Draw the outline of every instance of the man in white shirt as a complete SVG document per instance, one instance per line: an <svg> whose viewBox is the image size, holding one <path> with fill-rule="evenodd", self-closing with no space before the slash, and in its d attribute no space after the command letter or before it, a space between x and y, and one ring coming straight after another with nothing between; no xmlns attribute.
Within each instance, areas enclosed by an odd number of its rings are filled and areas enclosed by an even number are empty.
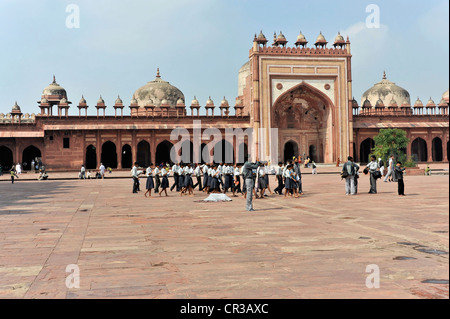
<svg viewBox="0 0 450 319"><path fill-rule="evenodd" d="M366 166L369 170L370 176L370 189L369 194L377 194L376 181L376 177L375 179L374 174L378 169L378 164L376 160L376 157L372 155L371 158L371 162Z"/></svg>
<svg viewBox="0 0 450 319"><path fill-rule="evenodd" d="M159 167L155 167L155 169L153 171L154 176L155 180L155 193L159 193L159 187L161 183L160 177L161 171L161 169L162 165Z"/></svg>
<svg viewBox="0 0 450 319"><path fill-rule="evenodd" d="M102 162L101 164L100 162L100 166L99 169L102 180L104 177L105 171L105 167Z"/></svg>
<svg viewBox="0 0 450 319"><path fill-rule="evenodd" d="M278 166L276 169L276 173L275 173L277 181L278 181L278 185L276 189L273 191L277 194L282 195L282 191L284 187L283 182L283 172L284 170L283 163L279 161Z"/></svg>
<svg viewBox="0 0 450 319"><path fill-rule="evenodd" d="M137 193L137 192L139 185L138 186L139 180L139 175L143 173L142 172L141 170L138 170L138 164L139 163L135 162L133 167L131 171L131 175L133 179L133 193Z"/></svg>
<svg viewBox="0 0 450 319"><path fill-rule="evenodd" d="M203 190L202 186L201 177L202 170L200 164L196 163L198 164L195 164L195 168L194 172L196 177L197 183L194 185L193 189L195 189L198 185L201 192Z"/></svg>
<svg viewBox="0 0 450 319"><path fill-rule="evenodd" d="M173 190L176 186L176 191L179 192L179 174L178 169L179 171L179 167L176 162L172 167L172 171L174 179L174 182L170 189L170 191L174 191Z"/></svg>

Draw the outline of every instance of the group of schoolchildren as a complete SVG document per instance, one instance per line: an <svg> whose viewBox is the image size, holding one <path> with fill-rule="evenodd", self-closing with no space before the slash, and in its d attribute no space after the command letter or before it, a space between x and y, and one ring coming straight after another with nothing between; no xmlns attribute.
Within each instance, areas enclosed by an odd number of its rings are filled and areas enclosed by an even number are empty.
<svg viewBox="0 0 450 319"><path fill-rule="evenodd" d="M193 196L195 188L208 194L215 193L232 193L232 197L236 197L240 194L246 197L246 189L245 180L242 176L243 172L243 164L237 164L216 163L202 164L176 163L171 167L167 164L161 164L157 167L152 163L144 170L136 162L131 171L133 179L133 193L137 193L140 189L140 177L145 174L147 179L145 196L151 196L152 190L161 196L163 193L168 196L167 189L173 190L176 189L180 196L187 195ZM253 177L255 181L255 187L253 191L256 198L263 198L267 196L266 191L272 194L269 183L269 175L273 172L267 163L261 165L255 170L253 170ZM281 169L283 181L281 186L280 183L275 191L281 195L282 188L287 187L286 197L289 194L299 197L298 189L299 177L292 165L288 166L279 165L278 169ZM173 183L170 188L168 176L173 176Z"/></svg>
<svg viewBox="0 0 450 319"><path fill-rule="evenodd" d="M186 195L194 196L194 189L198 187L198 190L208 194L226 193L231 192L233 197L237 197L240 193L246 199L247 191L242 164L211 163L203 164L176 163L171 167L167 164L162 164L155 166L152 162L145 170L138 167L140 166L136 162L131 171L133 179L133 193L137 193L140 189L140 178L142 174L147 178L146 185L145 197L152 195L152 190L161 196L163 193L168 196L167 190L173 191L175 189L181 196ZM282 195L285 188L284 197L290 196L296 198L303 194L299 160L293 160L284 165L281 161L278 165L275 170L270 168L270 163L262 163L255 169L253 169L253 178L254 182L253 197L261 199L268 196L265 192L273 193L270 187L269 178L270 174L275 174L279 185L273 190L277 194ZM173 183L170 188L168 176L173 176Z"/></svg>

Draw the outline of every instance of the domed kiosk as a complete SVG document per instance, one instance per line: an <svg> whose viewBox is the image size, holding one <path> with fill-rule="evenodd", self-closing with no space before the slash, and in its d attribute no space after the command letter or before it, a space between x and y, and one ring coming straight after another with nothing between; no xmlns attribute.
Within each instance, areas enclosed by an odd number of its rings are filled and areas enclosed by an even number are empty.
<svg viewBox="0 0 450 319"><path fill-rule="evenodd" d="M156 108L160 107L163 100L167 100L167 104L174 110L179 99L185 100L184 94L177 88L166 81L162 80L158 67L156 78L135 91L134 96L137 100L139 107L144 108L147 101L151 100Z"/></svg>
<svg viewBox="0 0 450 319"><path fill-rule="evenodd" d="M397 85L393 82L389 81L386 76L386 73L384 72L382 80L366 91L363 94L361 98L361 105L363 105L366 100L370 102L370 105L375 106L381 102L385 105L390 105L392 101L399 101L403 104L411 105L410 100L410 95L408 91Z"/></svg>

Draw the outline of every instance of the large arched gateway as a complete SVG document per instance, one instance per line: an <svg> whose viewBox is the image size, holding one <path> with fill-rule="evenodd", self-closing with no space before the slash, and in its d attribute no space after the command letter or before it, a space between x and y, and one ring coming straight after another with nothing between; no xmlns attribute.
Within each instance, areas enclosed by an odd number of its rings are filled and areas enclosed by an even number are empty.
<svg viewBox="0 0 450 319"><path fill-rule="evenodd" d="M318 90L306 83L302 83L280 96L274 103L271 114L272 122L272 128L278 128L278 150L279 148L278 160L286 160L287 153L292 160L292 156L312 156L316 162L330 162L334 161L335 147L334 139L335 141L333 114L334 106L328 97Z"/></svg>

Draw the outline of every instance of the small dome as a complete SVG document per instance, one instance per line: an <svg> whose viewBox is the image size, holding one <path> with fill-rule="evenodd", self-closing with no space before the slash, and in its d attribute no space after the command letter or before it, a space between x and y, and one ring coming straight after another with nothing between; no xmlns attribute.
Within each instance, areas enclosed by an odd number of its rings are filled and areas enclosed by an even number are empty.
<svg viewBox="0 0 450 319"><path fill-rule="evenodd" d="M384 107L384 103L383 102L380 98L379 101L378 99L375 105L375 107Z"/></svg>
<svg viewBox="0 0 450 319"><path fill-rule="evenodd" d="M184 94L177 88L166 81L162 80L158 67L156 78L135 91L135 95L140 105L143 106L143 105L147 99L151 99L154 103L156 107L161 105L163 100L166 100L166 104L175 107L177 101L181 97L184 101Z"/></svg>
<svg viewBox="0 0 450 319"><path fill-rule="evenodd" d="M60 104L67 104L67 100L64 96L60 101Z"/></svg>
<svg viewBox="0 0 450 319"><path fill-rule="evenodd" d="M184 106L184 100L180 98L179 98L176 103L177 106Z"/></svg>
<svg viewBox="0 0 450 319"><path fill-rule="evenodd" d="M359 107L357 102L353 96L352 103L352 107L354 108L358 108Z"/></svg>
<svg viewBox="0 0 450 319"><path fill-rule="evenodd" d="M48 100L46 98L42 98L41 100L41 104L47 104L48 102Z"/></svg>
<svg viewBox="0 0 450 319"><path fill-rule="evenodd" d="M403 101L407 100L407 104L410 105L410 97L409 92L392 82L387 79L384 71L382 80L364 92L361 98L362 104L365 99L370 101L372 105L376 105L377 101L380 100L382 101L384 105L389 105L388 103L393 99L396 101Z"/></svg>
<svg viewBox="0 0 450 319"><path fill-rule="evenodd" d="M318 37L317 37L315 45L316 44L326 44L327 42L325 38L322 34L321 31Z"/></svg>
<svg viewBox="0 0 450 319"><path fill-rule="evenodd" d="M12 111L20 112L21 110L18 104L17 105L17 100L12 108Z"/></svg>
<svg viewBox="0 0 450 319"><path fill-rule="evenodd" d="M105 103L104 100L103 101L101 94L97 102L97 104L104 104Z"/></svg>
<svg viewBox="0 0 450 319"><path fill-rule="evenodd" d="M243 106L243 102L242 99L238 98L236 98L235 105L238 106Z"/></svg>
<svg viewBox="0 0 450 319"><path fill-rule="evenodd" d="M335 38L335 43L345 43L344 37L339 33L341 32L338 32L338 34Z"/></svg>
<svg viewBox="0 0 450 319"><path fill-rule="evenodd" d="M442 99L447 103L449 103L449 90L445 91L447 92L444 92L441 99Z"/></svg>
<svg viewBox="0 0 450 319"><path fill-rule="evenodd" d="M159 106L168 106L169 104L168 100L167 99L163 99L162 101L161 99L161 105Z"/></svg>
<svg viewBox="0 0 450 319"><path fill-rule="evenodd" d="M57 83L56 82L55 76L53 76L53 82L50 84L45 88L44 89L42 95L45 96L56 96L63 97L67 96L66 90Z"/></svg>
<svg viewBox="0 0 450 319"><path fill-rule="evenodd" d="M277 38L277 41L286 41L286 39L284 35L283 35L281 31L280 32Z"/></svg>
<svg viewBox="0 0 450 319"><path fill-rule="evenodd" d="M83 95L82 96L82 97L79 102L79 104L86 104L86 101Z"/></svg>
<svg viewBox="0 0 450 319"><path fill-rule="evenodd" d="M395 99L393 97L389 103L389 106L392 107L397 107L398 105Z"/></svg>
<svg viewBox="0 0 450 319"><path fill-rule="evenodd" d="M206 102L206 106L214 106L214 102L212 100L210 96L209 98Z"/></svg>
<svg viewBox="0 0 450 319"><path fill-rule="evenodd" d="M427 103L426 106L427 107L436 107L436 105L434 101L433 101L431 97L430 98Z"/></svg>
<svg viewBox="0 0 450 319"><path fill-rule="evenodd" d="M135 99L135 95L133 95L133 96L130 103L133 105L133 104L137 104L138 102L136 98Z"/></svg>
<svg viewBox="0 0 450 319"><path fill-rule="evenodd" d="M446 107L448 106L448 101L447 103L443 97L439 103L439 106Z"/></svg>
<svg viewBox="0 0 450 319"><path fill-rule="evenodd" d="M262 31L261 29L260 33L257 38L257 42L262 43L267 43L268 41L265 36L262 32Z"/></svg>
<svg viewBox="0 0 450 319"><path fill-rule="evenodd" d="M144 104L144 106L154 106L153 101L152 99L147 99Z"/></svg>
<svg viewBox="0 0 450 319"><path fill-rule="evenodd" d="M372 106L369 100L367 99L365 99L362 104L363 107L366 108L371 108Z"/></svg>
<svg viewBox="0 0 450 319"><path fill-rule="evenodd" d="M115 101L115 103L116 105L123 104L123 102L119 95L118 96L118 97Z"/></svg>
<svg viewBox="0 0 450 319"><path fill-rule="evenodd" d="M414 104L414 107L423 107L423 103L422 102L419 98L419 96Z"/></svg>
<svg viewBox="0 0 450 319"><path fill-rule="evenodd" d="M199 102L196 97L195 95L194 98L191 103L192 106L199 106Z"/></svg>
<svg viewBox="0 0 450 319"><path fill-rule="evenodd" d="M297 41L305 42L306 40L305 36L303 35L301 31L300 32L300 33L297 38Z"/></svg>
<svg viewBox="0 0 450 319"><path fill-rule="evenodd" d="M409 99L404 99L401 105L401 107L410 107L410 103Z"/></svg>
<svg viewBox="0 0 450 319"><path fill-rule="evenodd" d="M227 107L229 106L229 102L226 100L225 95L223 99L221 102L221 106L224 107L224 106Z"/></svg>

